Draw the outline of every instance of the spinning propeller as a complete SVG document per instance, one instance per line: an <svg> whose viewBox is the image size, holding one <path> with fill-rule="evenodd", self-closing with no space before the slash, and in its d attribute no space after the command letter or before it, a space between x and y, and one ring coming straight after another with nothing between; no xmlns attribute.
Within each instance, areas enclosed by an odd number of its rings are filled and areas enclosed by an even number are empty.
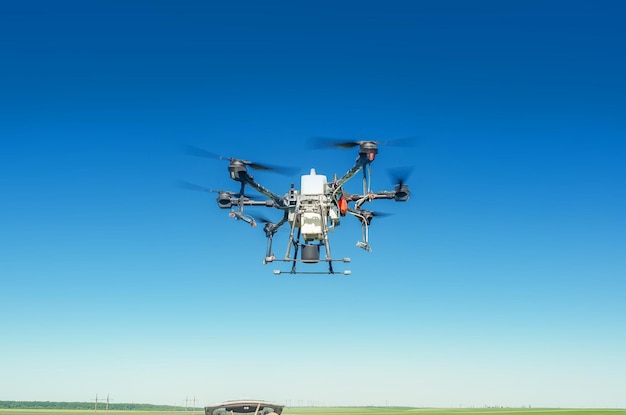
<svg viewBox="0 0 626 415"><path fill-rule="evenodd" d="M406 180L412 171L412 167L399 167L390 170L389 172L392 177L393 182L396 183L394 187L395 195L395 199L398 201L404 201L408 200L410 193Z"/></svg>
<svg viewBox="0 0 626 415"><path fill-rule="evenodd" d="M216 193L223 196L233 197L237 198L242 197L249 200L266 200L259 195L249 195L236 192L221 190L212 189L185 181L177 181L176 183L178 187L183 189L211 193Z"/></svg>
<svg viewBox="0 0 626 415"><path fill-rule="evenodd" d="M235 158L222 156L192 145L188 145L185 152L189 155L213 159L230 161L231 165L241 165L249 167L255 170L264 171L269 171L284 175L292 175L298 172L299 169L291 167L262 164L256 162Z"/></svg>
<svg viewBox="0 0 626 415"><path fill-rule="evenodd" d="M388 169L388 173L390 176L393 182L397 186L405 186L408 178L412 174L413 167L396 167Z"/></svg>
<svg viewBox="0 0 626 415"><path fill-rule="evenodd" d="M359 220L364 221L369 225L374 217L386 217L392 215L388 213L370 211L368 210L358 210L353 212L353 213Z"/></svg>
<svg viewBox="0 0 626 415"><path fill-rule="evenodd" d="M359 146L369 145L374 146L380 145L400 147L410 147L414 145L416 139L413 137L399 139L378 141L376 140L357 140L351 141L339 138L318 136L311 138L311 145L315 148L325 148L332 147L344 149L350 149Z"/></svg>

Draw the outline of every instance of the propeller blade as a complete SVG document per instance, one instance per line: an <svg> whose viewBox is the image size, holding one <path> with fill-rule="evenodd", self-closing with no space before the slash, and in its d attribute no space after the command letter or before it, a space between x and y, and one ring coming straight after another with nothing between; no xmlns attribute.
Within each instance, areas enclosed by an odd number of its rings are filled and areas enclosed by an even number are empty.
<svg viewBox="0 0 626 415"><path fill-rule="evenodd" d="M315 136L310 139L310 145L314 148L324 148L333 147L345 149L349 149L367 143L372 143L377 145L401 147L412 147L415 143L417 137L410 137L398 139L376 140L348 140L331 137Z"/></svg>
<svg viewBox="0 0 626 415"><path fill-rule="evenodd" d="M176 182L176 186L182 189L189 190L206 192L213 193L219 193L219 191L195 184L188 182L180 180Z"/></svg>
<svg viewBox="0 0 626 415"><path fill-rule="evenodd" d="M208 158L215 159L223 159L228 160L228 158L223 157L219 155L208 151L198 147L191 145L186 145L184 151L187 155L192 155L192 156Z"/></svg>
<svg viewBox="0 0 626 415"><path fill-rule="evenodd" d="M412 136L413 137L408 137L396 139L390 139L382 141L376 142L380 145L386 146L401 147L414 147L417 143L418 137Z"/></svg>
<svg viewBox="0 0 626 415"><path fill-rule="evenodd" d="M192 156L214 159L221 160L226 160L232 163L234 162L238 162L247 166L255 170L275 172L279 174L292 176L297 173L299 169L291 167L263 164L251 161L229 157L222 156L217 154L192 145L187 145L185 148L185 153Z"/></svg>
<svg viewBox="0 0 626 415"><path fill-rule="evenodd" d="M368 224L369 225L374 217L386 217L392 215L390 214L381 212L377 212L366 210L358 210L354 211L355 210L352 211L355 215L360 221Z"/></svg>
<svg viewBox="0 0 626 415"><path fill-rule="evenodd" d="M393 215L390 213L382 212L374 211L376 212L372 212L374 217L388 217Z"/></svg>
<svg viewBox="0 0 626 415"><path fill-rule="evenodd" d="M346 149L352 148L361 144L359 141L346 141L345 139L341 139L337 138L316 136L310 139L310 143L311 147L316 148L325 148L334 147Z"/></svg>
<svg viewBox="0 0 626 415"><path fill-rule="evenodd" d="M221 190L212 189L192 183L184 181L177 181L177 186L182 189L188 190L205 192L210 193L226 194L233 197L243 197L250 200L260 201L261 200L266 200L266 198L262 196L258 195L253 195L241 194L236 192Z"/></svg>
<svg viewBox="0 0 626 415"><path fill-rule="evenodd" d="M371 215L373 217L388 217L392 215L391 213L381 212L377 211L361 210L360 212L365 216Z"/></svg>
<svg viewBox="0 0 626 415"><path fill-rule="evenodd" d="M391 177L394 184L401 186L405 184L414 167L406 166L404 167L399 167L393 168L388 170L389 174Z"/></svg>
<svg viewBox="0 0 626 415"><path fill-rule="evenodd" d="M245 164L251 168L257 170L274 172L282 175L291 176L297 173L299 169L292 167L271 165L241 160Z"/></svg>
<svg viewBox="0 0 626 415"><path fill-rule="evenodd" d="M274 222L270 220L263 216L257 215L253 215L253 216L256 222L265 223L274 223Z"/></svg>

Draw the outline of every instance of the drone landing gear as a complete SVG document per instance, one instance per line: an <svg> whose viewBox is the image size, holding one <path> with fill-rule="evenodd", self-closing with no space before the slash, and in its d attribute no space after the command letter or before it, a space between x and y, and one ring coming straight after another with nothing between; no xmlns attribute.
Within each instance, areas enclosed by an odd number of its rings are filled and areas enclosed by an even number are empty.
<svg viewBox="0 0 626 415"><path fill-rule="evenodd" d="M286 274L336 274L351 275L351 270L335 271L332 266L333 262L341 262L346 263L350 262L350 258L334 259L330 258L330 252L327 246L327 257L323 260L320 259L320 247L324 244L298 244L296 240L293 241L294 249L293 259L290 256L290 249L284 259L276 259L274 255L270 253L271 251L271 238L268 242L268 250L264 260L264 264L276 261L293 263L290 271L273 270L275 275ZM298 271L296 267L298 263L311 264L315 264L323 261L328 263L328 271ZM298 259L299 248L301 248L300 253L300 258Z"/></svg>
<svg viewBox="0 0 626 415"><path fill-rule="evenodd" d="M369 252L373 251L372 250L371 245L370 247L369 243L362 241L358 241L356 244L356 246L365 250Z"/></svg>
<svg viewBox="0 0 626 415"><path fill-rule="evenodd" d="M372 216L367 217L362 213L357 212L359 211L351 211L350 213L357 217L360 221L362 226L362 240L357 242L356 246L363 249L368 252L372 252L372 248L369 242L369 224L371 220ZM367 212L371 215L373 213Z"/></svg>
<svg viewBox="0 0 626 415"><path fill-rule="evenodd" d="M352 275L350 270L337 271L333 270L332 263L335 262L343 262L345 263L350 262L350 258L343 258L338 260L332 259L328 259L322 260L328 263L329 266L328 271L302 271L296 270L296 263L302 262L303 263L312 263L303 260L293 259L280 259L282 260L273 259L273 261L289 262L293 263L292 269L289 271L283 271L276 269L272 272L276 275L285 274L333 274Z"/></svg>

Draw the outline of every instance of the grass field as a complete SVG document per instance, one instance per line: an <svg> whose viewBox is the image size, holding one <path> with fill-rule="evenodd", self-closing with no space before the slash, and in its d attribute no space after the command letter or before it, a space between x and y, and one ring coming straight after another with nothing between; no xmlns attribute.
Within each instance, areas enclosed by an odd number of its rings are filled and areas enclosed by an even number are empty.
<svg viewBox="0 0 626 415"><path fill-rule="evenodd" d="M288 407L283 410L283 415L500 415L584 415L626 415L626 409L555 409L539 408L535 409L513 408L448 409L418 408L367 407ZM105 410L92 411L94 410L43 410L13 409L0 409L0 415L106 415ZM115 411L109 410L108 415L203 415L202 411Z"/></svg>

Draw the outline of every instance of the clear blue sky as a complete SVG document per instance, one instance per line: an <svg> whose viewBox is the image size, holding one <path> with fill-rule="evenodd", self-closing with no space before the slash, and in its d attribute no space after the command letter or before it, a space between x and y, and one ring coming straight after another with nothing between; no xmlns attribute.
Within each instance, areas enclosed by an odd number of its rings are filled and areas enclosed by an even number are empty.
<svg viewBox="0 0 626 415"><path fill-rule="evenodd" d="M0 333L0 400L86 401L109 394L113 401L182 404L187 396L202 404L248 396L294 404L455 406L509 405L626 407L626 186L626 6L617 1L440 1L337 2L64 1L4 3L0 9ZM357 155L349 150L312 150L306 146L310 136L382 140L418 136L418 145L411 149L382 147L373 167L373 190L391 189L388 168L411 165L411 199L406 205L380 200L373 209L393 214L372 224L370 254L355 247L361 229L348 217L331 238L334 255L352 257L351 276L273 276L275 265L263 265L265 236L218 209L212 195L178 189L172 183L181 179L208 187L237 190L222 161L192 158L180 153L181 145L194 144L220 154L326 174L345 173ZM255 178L279 194L300 179L258 172ZM276 253L286 248L286 232L276 235ZM359 191L360 180L353 181L348 190Z"/></svg>

